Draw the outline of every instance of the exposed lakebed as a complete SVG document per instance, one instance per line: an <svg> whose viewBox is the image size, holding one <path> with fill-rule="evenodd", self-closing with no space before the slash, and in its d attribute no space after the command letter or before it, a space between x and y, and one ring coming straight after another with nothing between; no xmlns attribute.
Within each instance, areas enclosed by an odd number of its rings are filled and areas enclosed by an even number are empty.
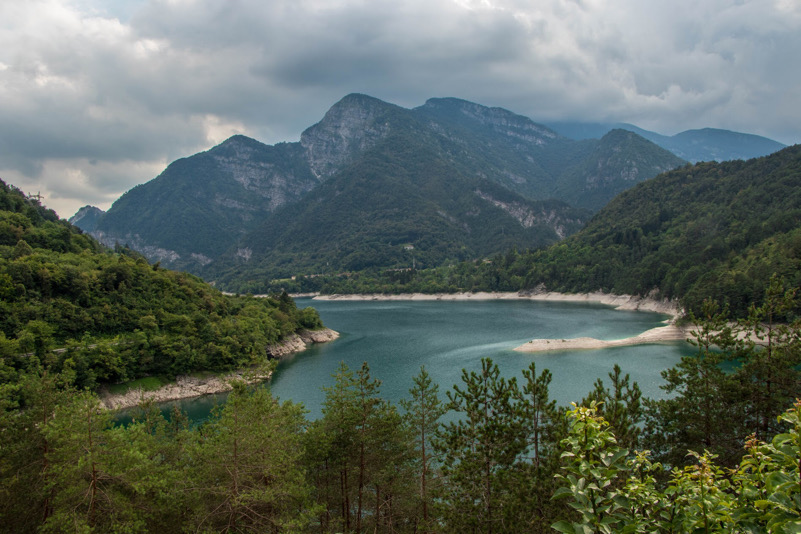
<svg viewBox="0 0 801 534"><path fill-rule="evenodd" d="M515 348L535 338L565 338L588 337L610 340L633 336L662 325L669 316L651 312L618 310L602 304L521 300L360 301L296 299L299 307L314 306L325 324L340 333L340 338L333 342L316 345L281 362L270 384L274 395L283 400L302 402L309 411L309 418L319 418L325 394L321 388L333 384L332 374L343 360L355 373L366 360L374 377L382 380L382 397L395 402L406 396L421 365L425 365L433 380L440 384L441 395L461 380L462 369L477 370L483 357L492 357L506 377L521 376L521 371L535 361L538 372L548 367L553 374L550 396L562 404L578 401L588 393L597 378L606 378L616 362L639 383L645 396L661 397L661 371L676 364L682 355L692 353L693 347L683 342L662 343L602 349L529 353L515 352ZM178 404L195 421L204 419L215 403L224 402L225 394L167 402L165 408Z"/></svg>

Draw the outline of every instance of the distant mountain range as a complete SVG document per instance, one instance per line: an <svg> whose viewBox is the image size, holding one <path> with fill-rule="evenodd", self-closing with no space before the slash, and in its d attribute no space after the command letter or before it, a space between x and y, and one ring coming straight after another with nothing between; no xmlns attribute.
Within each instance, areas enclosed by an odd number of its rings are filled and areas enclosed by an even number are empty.
<svg viewBox="0 0 801 534"><path fill-rule="evenodd" d="M690 162L713 161L744 160L764 156L785 148L787 146L771 139L755 135L711 128L688 130L672 136L667 136L624 123L597 123L564 122L560 123L550 123L549 127L561 135L577 140L599 138L616 129L631 131Z"/></svg>
<svg viewBox="0 0 801 534"><path fill-rule="evenodd" d="M234 136L211 150L172 162L160 176L125 193L106 214L85 207L70 220L106 244L126 244L168 267L184 269L221 283L308 274L382 268L406 268L481 257L513 248L536 248L555 242L580 229L591 215L621 191L687 162L634 132L613 128L600 139L571 139L514 112L451 98L432 99L416 109L405 109L365 95L352 94L331 107L320 122L304 131L299 142L266 145L244 136Z"/></svg>

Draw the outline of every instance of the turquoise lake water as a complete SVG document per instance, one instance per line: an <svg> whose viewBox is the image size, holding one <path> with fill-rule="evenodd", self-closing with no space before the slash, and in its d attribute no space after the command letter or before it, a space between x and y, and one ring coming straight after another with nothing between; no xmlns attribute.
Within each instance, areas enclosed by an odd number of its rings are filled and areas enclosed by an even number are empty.
<svg viewBox="0 0 801 534"><path fill-rule="evenodd" d="M606 378L615 363L638 382L645 396L661 397L661 371L675 365L682 355L693 353L693 346L680 342L591 350L532 353L520 353L512 349L534 338L556 338L591 337L610 340L632 336L663 324L667 316L648 312L621 311L599 304L508 300L462 301L323 301L297 298L298 307L312 306L317 309L324 323L342 335L338 340L312 347L281 362L269 386L277 398L303 403L309 411L308 418L320 418L324 393L320 387L333 385L332 375L343 360L355 373L366 360L374 377L382 380L381 396L394 402L406 396L422 364L439 385L443 400L446 390L461 382L462 369L479 370L482 357L491 357L505 376L522 378L521 371L535 361L538 373L547 367L552 372L551 397L565 405L584 398L598 377ZM175 402L194 420L204 420L213 404L225 401L225 394Z"/></svg>

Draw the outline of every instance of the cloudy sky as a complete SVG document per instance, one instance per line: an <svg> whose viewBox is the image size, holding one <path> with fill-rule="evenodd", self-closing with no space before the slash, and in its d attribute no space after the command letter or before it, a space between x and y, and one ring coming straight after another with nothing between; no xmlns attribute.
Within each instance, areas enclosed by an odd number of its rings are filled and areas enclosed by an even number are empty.
<svg viewBox="0 0 801 534"><path fill-rule="evenodd" d="M67 218L85 203L106 209L123 192L158 175L170 161L209 148L237 132L270 144L298 140L302 130L320 120L327 109L347 93L362 92L408 108L421 105L430 97L455 96L491 106L500 106L542 122L557 120L622 121L670 135L689 128L716 127L764 135L787 144L801 143L801 0L300 0L0 0L0 178L30 193L41 192L45 204Z"/></svg>

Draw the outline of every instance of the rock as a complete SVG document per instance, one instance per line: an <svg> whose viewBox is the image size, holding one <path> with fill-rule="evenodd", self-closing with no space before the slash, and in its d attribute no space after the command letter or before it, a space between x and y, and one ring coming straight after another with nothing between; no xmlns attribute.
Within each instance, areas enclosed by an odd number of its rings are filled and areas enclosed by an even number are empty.
<svg viewBox="0 0 801 534"><path fill-rule="evenodd" d="M106 387L102 387L99 394L102 405L109 409L117 409L135 407L144 400L152 400L156 402L163 402L223 392L232 390L232 381L240 380L249 383L255 383L268 379L269 375L253 375L247 370L240 370L224 376L201 377L186 375L177 375L175 383L166 385L154 391L144 391L140 388L131 390L124 394L111 394ZM267 353L274 358L280 358L306 349L309 344L327 342L336 339L340 334L328 328L312 331L304 330L297 334L293 334L284 341L268 348Z"/></svg>

